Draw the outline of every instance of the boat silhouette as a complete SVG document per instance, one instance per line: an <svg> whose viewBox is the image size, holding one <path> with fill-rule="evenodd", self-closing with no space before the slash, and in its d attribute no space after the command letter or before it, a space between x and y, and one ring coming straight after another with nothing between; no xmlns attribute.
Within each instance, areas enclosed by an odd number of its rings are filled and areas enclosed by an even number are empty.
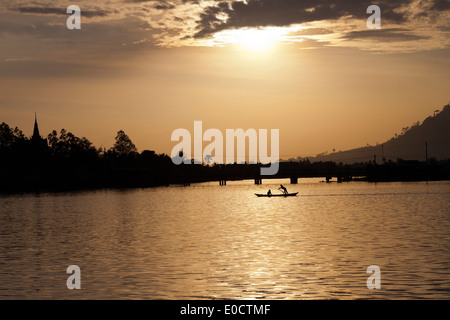
<svg viewBox="0 0 450 320"><path fill-rule="evenodd" d="M256 193L254 194L258 197L288 197L297 196L298 192L294 193L282 194L256 194Z"/></svg>

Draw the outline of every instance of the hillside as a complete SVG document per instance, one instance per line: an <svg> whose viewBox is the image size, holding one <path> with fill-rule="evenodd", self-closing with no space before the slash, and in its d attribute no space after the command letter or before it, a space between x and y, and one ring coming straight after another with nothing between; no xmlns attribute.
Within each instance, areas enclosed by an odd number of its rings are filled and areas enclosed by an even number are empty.
<svg viewBox="0 0 450 320"><path fill-rule="evenodd" d="M403 133L380 145L364 147L325 155L319 155L309 160L313 162L320 161L328 161L349 163L373 161L375 156L378 163L382 163L382 159L396 161L397 159L410 160L417 160L424 161L428 154L428 159L433 158L439 160L450 159L450 104L444 107L442 111L425 119L422 123L416 123L412 127L403 129Z"/></svg>

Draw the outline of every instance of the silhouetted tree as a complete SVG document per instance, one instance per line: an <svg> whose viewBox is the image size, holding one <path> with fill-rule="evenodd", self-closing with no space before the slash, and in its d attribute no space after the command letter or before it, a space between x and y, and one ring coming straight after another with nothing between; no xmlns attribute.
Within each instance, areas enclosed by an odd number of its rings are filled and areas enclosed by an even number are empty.
<svg viewBox="0 0 450 320"><path fill-rule="evenodd" d="M22 142L26 140L21 130L16 127L13 129L9 127L9 125L4 122L3 121L0 125L0 147L1 149L5 149L12 148L14 144Z"/></svg>
<svg viewBox="0 0 450 320"><path fill-rule="evenodd" d="M59 138L57 135L57 133L54 129L48 136L48 142L50 149L52 155L55 156L67 158L70 157L92 157L97 155L97 151L90 141L84 137L80 138L76 136L72 133L68 132L64 129L61 129Z"/></svg>
<svg viewBox="0 0 450 320"><path fill-rule="evenodd" d="M48 136L47 138L48 144L51 150L54 151L57 147L59 139L56 130L53 130Z"/></svg>
<svg viewBox="0 0 450 320"><path fill-rule="evenodd" d="M113 152L119 155L127 155L135 153L137 153L137 149L129 137L123 130L119 130L115 138L115 142L114 145L111 149Z"/></svg>

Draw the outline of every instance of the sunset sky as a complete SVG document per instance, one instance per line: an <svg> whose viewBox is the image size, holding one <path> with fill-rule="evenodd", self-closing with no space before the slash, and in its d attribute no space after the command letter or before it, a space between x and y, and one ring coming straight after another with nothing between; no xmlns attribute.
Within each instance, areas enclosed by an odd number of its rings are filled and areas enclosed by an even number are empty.
<svg viewBox="0 0 450 320"><path fill-rule="evenodd" d="M144 0L0 1L0 121L21 128L28 137L32 134L34 115L37 111L41 134L46 136L51 130L64 128L81 137L85 136L97 147L112 147L117 130L124 129L140 151L147 149L169 154L176 143L170 141L172 131L178 128L193 130L194 120L202 120L204 128L280 129L280 153L282 157L314 155L323 151L342 150L384 142L404 127L427 117L450 102L450 2L446 0L400 0L378 1L342 0L286 0L208 1L198 0L148 1ZM381 30L367 29L367 7L375 3L381 7ZM81 9L81 30L67 30L68 5L78 5Z"/></svg>

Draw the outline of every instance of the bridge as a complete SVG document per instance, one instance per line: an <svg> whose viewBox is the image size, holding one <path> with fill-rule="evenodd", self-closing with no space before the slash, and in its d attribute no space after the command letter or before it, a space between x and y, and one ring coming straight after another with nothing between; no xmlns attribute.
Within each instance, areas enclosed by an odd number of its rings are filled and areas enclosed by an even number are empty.
<svg viewBox="0 0 450 320"><path fill-rule="evenodd" d="M263 184L263 180L288 179L290 180L290 184L298 184L299 179L304 178L325 178L326 182L330 182L335 177L338 183L349 181L353 181L355 179L361 179L365 178L365 175L358 174L348 175L344 176L340 174L328 174L324 175L301 175L303 176L296 175L284 176L280 175L268 176L248 177L223 177L216 179L210 181L218 181L220 186L225 186L227 183L227 181L235 181L250 180L254 180L255 185L259 185Z"/></svg>
<svg viewBox="0 0 450 320"><path fill-rule="evenodd" d="M224 186L230 181L253 180L256 185L263 184L263 180L282 179L289 179L291 184L298 184L299 179L304 178L323 178L328 182L335 178L339 182L350 181L357 177L366 177L368 173L367 165L340 165L330 162L319 163L281 162L277 175L263 176L260 173L261 164L243 164L223 165L211 167L198 167L198 169L202 168L202 170L196 170L193 165L185 167L185 169L192 169L192 172L185 172L182 184L186 185L192 182L210 182L217 181L219 185Z"/></svg>

